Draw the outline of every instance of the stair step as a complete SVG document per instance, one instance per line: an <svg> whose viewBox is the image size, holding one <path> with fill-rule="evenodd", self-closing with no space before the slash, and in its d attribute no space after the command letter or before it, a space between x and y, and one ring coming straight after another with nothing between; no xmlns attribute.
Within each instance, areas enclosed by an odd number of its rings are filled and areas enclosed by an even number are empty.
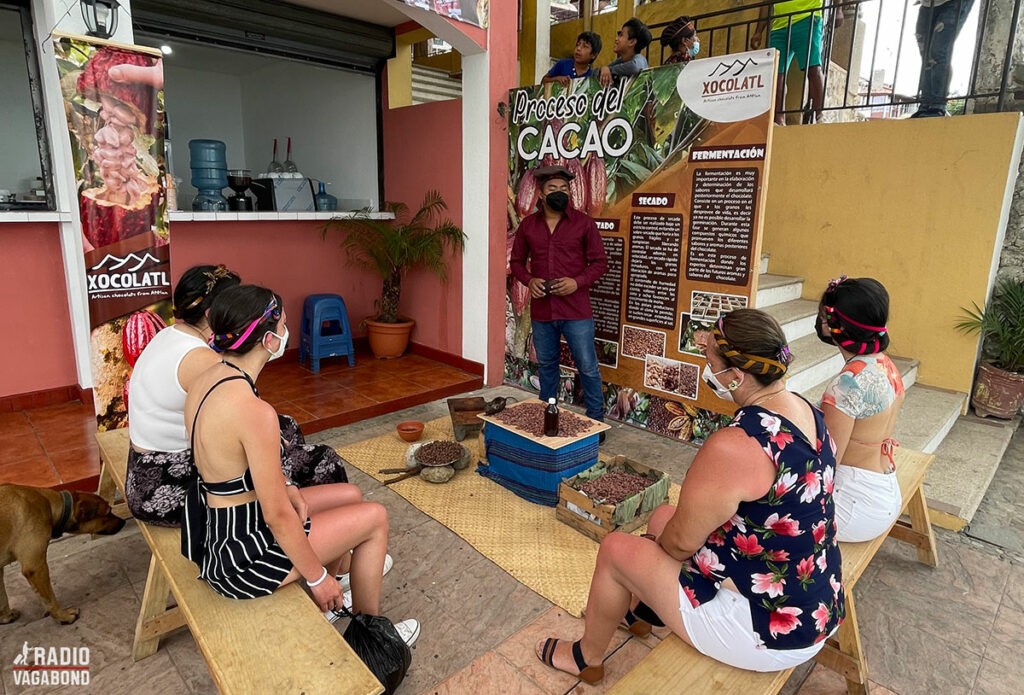
<svg viewBox="0 0 1024 695"><path fill-rule="evenodd" d="M916 385L906 391L906 397L893 432L894 438L898 440L903 447L934 454L961 414L966 398L965 394L922 385Z"/></svg>
<svg viewBox="0 0 1024 695"><path fill-rule="evenodd" d="M787 387L792 391L802 393L813 386L833 377L842 369L845 361L837 348L823 343L814 335L808 335L791 342L789 346L794 359L787 373Z"/></svg>
<svg viewBox="0 0 1024 695"><path fill-rule="evenodd" d="M765 273L760 275L758 282L758 288L755 306L760 309L790 301L801 297L803 286L803 278Z"/></svg>
<svg viewBox="0 0 1024 695"><path fill-rule="evenodd" d="M818 312L818 303L812 300L802 299L794 299L789 301L769 306L762 309L767 313L775 318L783 328L787 341L791 343L800 338L814 333L814 327Z"/></svg>
<svg viewBox="0 0 1024 695"><path fill-rule="evenodd" d="M451 79L446 76L423 75L419 73L414 72L412 78L413 85L420 85L446 89L454 89L461 92L462 88L462 82L460 81Z"/></svg>
<svg viewBox="0 0 1024 695"><path fill-rule="evenodd" d="M910 359L890 356L894 364L900 372L905 388L908 392L915 385L917 376L919 361ZM822 395L825 389L835 376L833 373L814 386L800 392L806 399L815 404L819 403Z"/></svg>
<svg viewBox="0 0 1024 695"><path fill-rule="evenodd" d="M946 437L935 451L935 460L929 469L924 485L933 524L958 531L971 522L998 468L1015 430L1020 423L1020 416L1008 421L979 418L973 415L958 417Z"/></svg>

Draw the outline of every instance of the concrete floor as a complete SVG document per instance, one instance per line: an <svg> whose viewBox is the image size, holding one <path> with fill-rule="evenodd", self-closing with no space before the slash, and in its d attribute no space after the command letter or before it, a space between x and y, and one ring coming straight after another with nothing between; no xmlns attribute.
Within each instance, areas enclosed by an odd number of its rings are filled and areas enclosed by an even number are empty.
<svg viewBox="0 0 1024 695"><path fill-rule="evenodd" d="M919 565L910 547L888 540L857 585L858 615L875 693L1019 693L1024 673L1024 559L1018 541L1024 531L1024 434L1017 434L971 528L961 535L938 530L940 566L934 569ZM348 473L368 497L389 507L395 568L384 581L383 611L394 620L415 616L424 623L412 667L399 693L600 693L604 688L589 688L541 666L532 655L533 643L545 634L579 634L582 624L510 577L449 530L352 467ZM95 541L75 536L52 544L49 553L54 588L63 605L81 608L81 617L73 626L56 626L13 566L6 571L11 605L23 613L16 623L0 627L0 693L83 692L75 689L15 688L10 664L22 645L89 646L92 657L92 693L216 693L207 668L186 628L171 634L156 655L134 664L129 651L148 566L149 550L134 524L117 536ZM680 481L697 449L626 426L612 428L603 449L649 461ZM312 435L308 440L340 446L390 431L399 420L440 418L448 413L442 401ZM806 667L797 670L783 692L810 695L845 692L844 682L826 669ZM644 656L657 640L632 638L618 644L607 662L606 688ZM518 393L504 386L483 391L488 396ZM983 541L970 536L975 529L988 530Z"/></svg>

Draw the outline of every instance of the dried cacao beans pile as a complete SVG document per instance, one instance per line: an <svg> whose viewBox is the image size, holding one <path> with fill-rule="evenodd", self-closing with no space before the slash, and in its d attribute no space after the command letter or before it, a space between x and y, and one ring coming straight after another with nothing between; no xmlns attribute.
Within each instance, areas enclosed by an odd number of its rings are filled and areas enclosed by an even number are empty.
<svg viewBox="0 0 1024 695"><path fill-rule="evenodd" d="M417 462L425 466L438 466L449 465L457 461L462 455L462 446L456 442L444 440L436 440L425 444L417 450L414 456Z"/></svg>
<svg viewBox="0 0 1024 695"><path fill-rule="evenodd" d="M636 328L631 326L624 326L623 331L623 355L642 359L647 355L664 356L665 334Z"/></svg>
<svg viewBox="0 0 1024 695"><path fill-rule="evenodd" d="M543 427L545 404L539 403L526 403L507 408L494 416L496 420L527 433L535 437L543 437ZM565 409L560 408L558 437L575 437L589 428L590 423L572 412Z"/></svg>
<svg viewBox="0 0 1024 695"><path fill-rule="evenodd" d="M582 484L579 489L597 503L617 504L625 499L646 489L652 482L646 478L635 474L622 471L613 471L593 480Z"/></svg>

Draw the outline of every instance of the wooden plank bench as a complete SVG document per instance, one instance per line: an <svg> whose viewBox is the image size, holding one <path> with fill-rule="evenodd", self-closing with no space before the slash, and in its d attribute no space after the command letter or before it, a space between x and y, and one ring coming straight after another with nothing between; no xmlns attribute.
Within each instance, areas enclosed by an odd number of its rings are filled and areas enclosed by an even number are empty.
<svg viewBox="0 0 1024 695"><path fill-rule="evenodd" d="M180 530L137 523L153 554L134 638L133 657L136 661L156 653L161 635L187 624L202 653L220 694L280 693L378 695L384 691L382 686L297 583L289 584L268 597L246 600L222 598L197 577L197 568L180 553ZM102 465L98 493L111 502L117 489L123 495L129 441L127 429L97 433ZM177 606L167 609L168 599L172 593Z"/></svg>
<svg viewBox="0 0 1024 695"><path fill-rule="evenodd" d="M734 693L746 695L773 695L780 690L794 670L766 673L746 671L723 664L701 654L672 633L660 642L647 656L608 691L610 695L647 695L689 693ZM852 589L886 538L882 536L869 542L840 544L843 564L843 578L846 594L846 618L835 635L815 658L818 663L846 677L848 695L868 695L868 672L860 638ZM922 486L925 474L934 456L899 448L896 455L896 472L904 502L904 512L909 515L909 523L897 519L887 535L916 546L919 561L934 567L937 563L935 544Z"/></svg>

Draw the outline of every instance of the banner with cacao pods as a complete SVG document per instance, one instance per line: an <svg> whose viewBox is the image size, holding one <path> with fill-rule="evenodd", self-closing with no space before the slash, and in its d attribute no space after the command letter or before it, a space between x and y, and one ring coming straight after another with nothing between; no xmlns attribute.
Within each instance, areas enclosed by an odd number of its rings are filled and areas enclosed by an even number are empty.
<svg viewBox="0 0 1024 695"><path fill-rule="evenodd" d="M148 341L171 320L169 230L165 189L163 82L161 53L148 48L115 44L91 38L64 35L54 40L56 66L61 82L79 200L91 330L93 395L99 431L124 427L127 423L127 394L131 368Z"/></svg>
<svg viewBox="0 0 1024 695"><path fill-rule="evenodd" d="M761 224L770 143L776 65L775 50L721 56L654 68L603 88L595 77L510 90L508 107L509 169L507 216L507 259L520 221L538 209L539 191L534 176L535 167L560 163L576 175L569 188L573 207L594 216L608 255L608 272L590 290L598 354L609 417L670 437L700 444L714 431L729 422L736 406L718 398L699 376L705 362L694 341L724 312L753 305L759 268ZM507 268L505 381L539 391L536 353L532 344L529 290L511 275ZM560 399L582 406L582 391L567 344L562 343Z"/></svg>

